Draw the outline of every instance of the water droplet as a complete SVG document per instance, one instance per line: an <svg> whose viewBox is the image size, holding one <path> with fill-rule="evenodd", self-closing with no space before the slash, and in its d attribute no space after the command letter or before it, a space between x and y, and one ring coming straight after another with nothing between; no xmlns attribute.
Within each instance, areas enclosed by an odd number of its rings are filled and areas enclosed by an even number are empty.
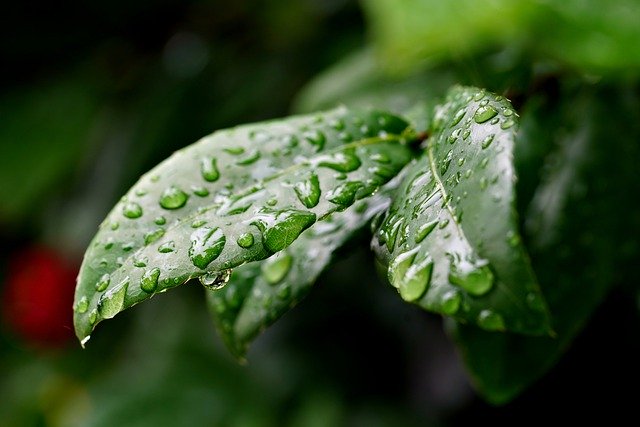
<svg viewBox="0 0 640 427"><path fill-rule="evenodd" d="M442 297L442 305L441 309L444 314L449 315L453 315L457 313L460 307L461 303L461 297L460 293L454 290L446 292Z"/></svg>
<svg viewBox="0 0 640 427"><path fill-rule="evenodd" d="M141 197L147 194L147 191L144 189L136 189L135 191L135 195Z"/></svg>
<svg viewBox="0 0 640 427"><path fill-rule="evenodd" d="M230 278L232 273L232 269L228 269L218 273L208 273L204 275L199 277L199 280L202 285L209 290L215 291L223 288L228 282Z"/></svg>
<svg viewBox="0 0 640 427"><path fill-rule="evenodd" d="M259 160L261 156L260 152L258 150L254 150L245 157L236 161L236 165L243 166L251 165L252 164Z"/></svg>
<svg viewBox="0 0 640 427"><path fill-rule="evenodd" d="M511 118L509 118L507 119L501 123L500 128L504 130L508 129L512 127L516 124L515 120Z"/></svg>
<svg viewBox="0 0 640 427"><path fill-rule="evenodd" d="M320 197L321 193L319 181L318 177L314 172L309 178L303 181L299 182L294 185L294 190L298 198L303 205L308 208L313 208L318 204Z"/></svg>
<svg viewBox="0 0 640 427"><path fill-rule="evenodd" d="M226 238L221 229L217 227L212 228L206 227L195 230L190 237L191 243L188 253L193 264L200 269L204 269L221 254L226 242Z"/></svg>
<svg viewBox="0 0 640 427"><path fill-rule="evenodd" d="M326 139L325 135L323 133L316 130L305 132L303 136L305 140L306 140L310 143L316 147L316 151L320 151L323 149Z"/></svg>
<svg viewBox="0 0 640 427"><path fill-rule="evenodd" d="M253 234L249 233L243 233L238 237L236 243L237 241L238 247L239 246L246 249L246 248L250 248L254 243L254 238Z"/></svg>
<svg viewBox="0 0 640 427"><path fill-rule="evenodd" d="M490 105L481 105L474 114L473 118L476 123L481 124L486 122L496 116L498 112L495 108Z"/></svg>
<svg viewBox="0 0 640 427"><path fill-rule="evenodd" d="M356 155L354 149L346 149L331 155L323 156L317 164L320 166L330 168L339 172L348 173L357 170L361 165L361 161Z"/></svg>
<svg viewBox="0 0 640 427"><path fill-rule="evenodd" d="M89 304L88 297L84 296L80 298L80 300L76 303L75 310L76 312L81 314L86 312L88 308Z"/></svg>
<svg viewBox="0 0 640 427"><path fill-rule="evenodd" d="M494 276L486 260L479 260L481 261L471 262L466 261L462 262L451 262L451 266L448 278L449 282L460 287L472 295L477 296L481 296L486 294L493 288L494 282Z"/></svg>
<svg viewBox="0 0 640 427"><path fill-rule="evenodd" d="M207 222L207 221L200 219L199 220L195 220L191 223L191 227L194 228L198 228L206 224Z"/></svg>
<svg viewBox="0 0 640 427"><path fill-rule="evenodd" d="M154 268L145 272L142 277L140 283L140 287L144 292L149 293L154 293L158 285L158 279L160 275L160 268Z"/></svg>
<svg viewBox="0 0 640 427"><path fill-rule="evenodd" d="M484 169L487 165L489 160L488 158L484 158L480 163L480 167Z"/></svg>
<svg viewBox="0 0 640 427"><path fill-rule="evenodd" d="M107 289L108 286L110 282L110 275L108 274L104 274L98 281L95 286L96 291L101 292Z"/></svg>
<svg viewBox="0 0 640 427"><path fill-rule="evenodd" d="M454 144L460 136L462 129L460 128L456 129L455 129L448 138L447 140L449 143L450 144Z"/></svg>
<svg viewBox="0 0 640 427"><path fill-rule="evenodd" d="M459 158L457 163L459 167L463 166L465 162L466 159L462 157Z"/></svg>
<svg viewBox="0 0 640 427"><path fill-rule="evenodd" d="M144 236L144 241L145 245L148 245L154 242L159 239L165 234L165 230L161 228L156 229L146 233Z"/></svg>
<svg viewBox="0 0 640 427"><path fill-rule="evenodd" d="M272 257L267 259L262 265L261 268L262 274L265 279L270 285L274 285L280 283L286 276L290 270L293 260L292 256L285 252L281 252L281 253Z"/></svg>
<svg viewBox="0 0 640 427"><path fill-rule="evenodd" d="M104 246L105 251L106 250L110 250L113 246L114 245L113 238L109 237L106 242Z"/></svg>
<svg viewBox="0 0 640 427"><path fill-rule="evenodd" d="M442 161L440 167L440 173L444 175L447 171L453 158L453 150L450 150Z"/></svg>
<svg viewBox="0 0 640 427"><path fill-rule="evenodd" d="M134 202L128 202L123 205L123 207L122 212L125 217L131 219L136 219L142 216L143 212L142 207L138 204Z"/></svg>
<svg viewBox="0 0 640 427"><path fill-rule="evenodd" d="M316 215L311 212L295 210L289 210L275 211L275 212L264 210L257 215L256 219L252 224L259 228L263 236L263 243L266 249L273 253L280 251L288 246L305 230L315 223L316 219Z"/></svg>
<svg viewBox="0 0 640 427"><path fill-rule="evenodd" d="M89 314L89 324L92 326L96 324L98 316L98 311L97 309L93 309ZM86 343L90 337L88 336L89 337L85 337L81 344L83 345L86 344Z"/></svg>
<svg viewBox="0 0 640 427"><path fill-rule="evenodd" d="M110 229L114 231L118 229L119 227L119 223L117 222L112 222L110 225Z"/></svg>
<svg viewBox="0 0 640 427"><path fill-rule="evenodd" d="M453 127L457 125L462 119L465 115L466 113L466 109L464 108L462 108L458 110L453 117L450 127Z"/></svg>
<svg viewBox="0 0 640 427"><path fill-rule="evenodd" d="M170 253L175 251L175 243L172 241L168 241L170 242L165 243L158 247L158 252L163 253Z"/></svg>
<svg viewBox="0 0 640 427"><path fill-rule="evenodd" d="M363 188L363 184L360 182L354 182L350 181L339 185L339 186L327 193L326 199L334 204L339 205L342 209L352 205L356 199L356 195L359 189Z"/></svg>
<svg viewBox="0 0 640 427"><path fill-rule="evenodd" d="M477 322L480 327L486 330L493 331L501 331L505 330L505 326L504 321L501 315L491 310L486 309L481 311L478 317Z"/></svg>
<svg viewBox="0 0 640 427"><path fill-rule="evenodd" d="M352 135L350 133L346 132L341 132L338 136L341 141L345 143L351 142L353 139Z"/></svg>
<svg viewBox="0 0 640 427"><path fill-rule="evenodd" d="M394 287L399 288L401 282L405 276L409 268L413 263L419 250L420 249L416 247L406 252L400 254L394 258L389 267L388 272L388 280Z"/></svg>
<svg viewBox="0 0 640 427"><path fill-rule="evenodd" d="M162 225L166 224L166 219L162 216L158 216L154 221L155 224L158 225Z"/></svg>
<svg viewBox="0 0 640 427"><path fill-rule="evenodd" d="M493 141L495 136L494 134L490 134L481 141L481 148L484 149L488 148L490 146Z"/></svg>
<svg viewBox="0 0 640 427"><path fill-rule="evenodd" d="M473 98L474 101L478 101L482 100L485 96L486 94L484 90L483 90L476 93Z"/></svg>
<svg viewBox="0 0 640 427"><path fill-rule="evenodd" d="M219 171L217 167L217 159L212 157L207 157L201 160L201 172L203 179L209 182L214 182L218 180L220 176Z"/></svg>
<svg viewBox="0 0 640 427"><path fill-rule="evenodd" d="M440 229L444 229L449 224L450 220L445 218L439 222L438 228Z"/></svg>
<svg viewBox="0 0 640 427"><path fill-rule="evenodd" d="M98 310L102 318L107 319L111 318L121 311L124 305L124 301L129 283L129 278L127 277L116 286L104 293L101 297L98 303Z"/></svg>
<svg viewBox="0 0 640 427"><path fill-rule="evenodd" d="M431 279L433 267L433 262L430 257L427 256L419 262L414 262L410 265L401 279L398 287L400 295L405 301L412 302L417 300L423 296L429 286Z"/></svg>
<svg viewBox="0 0 640 427"><path fill-rule="evenodd" d="M186 203L189 196L183 191L175 186L171 186L165 190L162 194L160 198L159 203L162 208L170 210L177 209L183 207Z"/></svg>
<svg viewBox="0 0 640 427"><path fill-rule="evenodd" d="M205 197L209 195L210 193L208 189L204 187L200 186L192 186L191 189L193 193L197 196L201 197Z"/></svg>
<svg viewBox="0 0 640 427"><path fill-rule="evenodd" d="M245 151L246 150L242 147L226 147L228 148L223 148L223 152L224 151L232 155L240 155L244 153Z"/></svg>
<svg viewBox="0 0 640 427"><path fill-rule="evenodd" d="M421 243L435 228L438 223L438 221L431 221L433 222L423 224L420 226L416 232L415 239L415 243Z"/></svg>
<svg viewBox="0 0 640 427"><path fill-rule="evenodd" d="M148 262L148 258L142 257L143 258L138 258L133 261L133 264L134 266L139 268L146 267Z"/></svg>
<svg viewBox="0 0 640 427"><path fill-rule="evenodd" d="M488 181L486 177L481 177L479 181L479 185L481 190L485 190L486 189L488 185Z"/></svg>
<svg viewBox="0 0 640 427"><path fill-rule="evenodd" d="M468 129L465 129L463 132L462 136L463 140L467 140L469 137L471 133L472 132Z"/></svg>
<svg viewBox="0 0 640 427"><path fill-rule="evenodd" d="M494 125L498 123L499 122L499 118L497 117L493 118L490 122L490 124Z"/></svg>

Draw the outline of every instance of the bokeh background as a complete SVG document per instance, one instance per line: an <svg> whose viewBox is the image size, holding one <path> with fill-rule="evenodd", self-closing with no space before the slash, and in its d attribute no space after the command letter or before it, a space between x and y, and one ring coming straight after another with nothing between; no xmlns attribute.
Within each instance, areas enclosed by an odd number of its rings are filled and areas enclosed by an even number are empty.
<svg viewBox="0 0 640 427"><path fill-rule="evenodd" d="M560 73L578 84L624 86L630 96L640 97L640 4L634 0L596 1L528 1L334 0L222 1L120 0L37 5L28 1L4 4L0 24L0 392L0 426L333 426L466 425L470 422L504 424L547 417L551 410L569 413L577 420L605 407L619 415L633 412L636 396L623 392L640 384L640 360L637 280L610 295L554 370L506 407L491 407L475 395L440 319L405 304L375 274L366 238L344 250L336 266L323 275L311 296L257 340L244 367L237 364L220 343L206 311L201 287L188 285L158 297L100 327L84 351L72 336L71 309L75 277L85 248L108 210L141 174L172 153L216 129L344 103L404 108L423 95L414 88L424 86L425 95L438 94L452 81L475 84L511 95L517 105L527 93L521 90L540 74ZM635 194L623 209L636 207Z"/></svg>

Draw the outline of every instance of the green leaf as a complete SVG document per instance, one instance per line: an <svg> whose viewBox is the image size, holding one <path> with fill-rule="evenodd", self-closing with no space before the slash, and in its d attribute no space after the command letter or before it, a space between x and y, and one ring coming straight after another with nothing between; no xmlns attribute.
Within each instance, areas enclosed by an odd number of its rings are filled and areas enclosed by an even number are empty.
<svg viewBox="0 0 640 427"><path fill-rule="evenodd" d="M468 325L452 325L452 332L476 387L484 398L495 404L508 402L552 368L613 285L637 282L636 267L640 255L636 237L640 234L640 206L632 194L640 194L640 181L636 180L640 151L638 140L640 136L640 101L637 96L631 96L628 87L621 90L598 90L595 95L580 87L576 93L565 94L566 101L558 113L564 125L564 132L548 133L549 126L558 118L547 118L539 123L544 129L532 129L534 134L551 140L558 148L548 157L542 184L536 191L527 218L527 229L531 243L532 260L553 315L553 323L557 338L520 336L485 332ZM545 146L549 141L540 141Z"/></svg>
<svg viewBox="0 0 640 427"><path fill-rule="evenodd" d="M438 61L444 58L467 56L484 50L502 41L508 41L512 45L522 33L524 24L528 23L531 9L530 0L497 0L490 2L481 2L470 0L447 1L433 0L365 0L363 5L374 40L387 70L397 73L404 74L428 62Z"/></svg>
<svg viewBox="0 0 640 427"><path fill-rule="evenodd" d="M347 209L356 200L368 197L397 174L411 158L411 152L405 144L405 132L410 132L406 122L389 114L377 112L355 112L342 108L331 112L245 126L218 132L176 153L140 179L113 209L101 226L85 255L76 290L74 323L78 337L85 343L96 324L159 293L198 277L205 286L220 287L227 280L231 269L248 262L264 259L286 248L306 229L334 212Z"/></svg>
<svg viewBox="0 0 640 427"><path fill-rule="evenodd" d="M365 225L375 215L383 211L389 204L388 192L390 183L383 187L383 191L368 199L357 202L352 208L342 213L334 213L316 226L302 234L291 246L274 256L263 261L249 263L234 270L228 284L223 289L207 293L207 299L212 314L225 343L236 357L243 358L249 343L265 328L273 323L308 294L317 278L330 262L335 251L339 248L357 231Z"/></svg>
<svg viewBox="0 0 640 427"><path fill-rule="evenodd" d="M375 236L372 245L381 261L388 265L388 279L404 299L428 310L451 316L460 321L472 323L489 330L508 330L531 334L548 333L550 328L547 311L518 233L514 186L515 176L512 160L516 127L516 114L507 100L474 88L456 87L450 91L445 104L437 108L432 136L427 142L426 153L411 165L386 217Z"/></svg>

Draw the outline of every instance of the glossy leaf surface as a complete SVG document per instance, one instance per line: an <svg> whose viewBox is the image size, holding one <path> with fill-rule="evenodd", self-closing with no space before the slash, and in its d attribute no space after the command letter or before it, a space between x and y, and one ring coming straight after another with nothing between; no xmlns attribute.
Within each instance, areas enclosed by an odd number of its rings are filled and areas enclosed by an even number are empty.
<svg viewBox="0 0 640 427"><path fill-rule="evenodd" d="M515 208L515 174L512 160L517 124L517 115L507 100L474 88L457 87L451 90L444 104L436 110L432 137L427 142L426 153L409 167L406 178L395 196L386 218L374 237L373 246L380 260L388 266L388 279L405 300L425 308L489 330L508 330L531 334L548 333L550 328L546 307L519 236Z"/></svg>
<svg viewBox="0 0 640 427"><path fill-rule="evenodd" d="M411 158L411 152L403 142L408 123L392 115L375 112L352 112L342 108L326 113L246 126L218 132L176 153L144 176L118 203L101 226L85 256L76 290L74 323L78 337L85 342L96 323L161 292L198 277L205 286L216 288L223 286L233 268L245 263L266 258L288 247L305 230L334 212L347 209L357 200L368 197L397 174Z"/></svg>

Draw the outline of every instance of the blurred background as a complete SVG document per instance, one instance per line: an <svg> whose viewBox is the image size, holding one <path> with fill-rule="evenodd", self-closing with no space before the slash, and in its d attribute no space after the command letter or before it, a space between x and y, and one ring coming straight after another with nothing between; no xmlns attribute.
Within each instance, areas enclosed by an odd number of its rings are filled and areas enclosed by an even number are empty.
<svg viewBox="0 0 640 427"><path fill-rule="evenodd" d="M497 409L476 397L451 342L445 337L440 318L405 304L375 276L366 238L347 249L334 268L324 274L311 296L258 339L242 367L231 358L216 335L199 286L184 286L121 315L99 329L85 351L73 337L71 311L75 279L85 248L109 209L140 175L172 153L219 128L347 103L403 110L424 96L439 96L451 82L473 83L510 96L518 107L526 101L532 87L543 86L546 95L587 87L610 86L636 100L640 95L640 3L633 0L499 1L365 0L240 0L234 1L120 0L37 5L22 1L4 5L0 23L0 387L0 426L336 426L460 425L480 420L498 425L546 417L550 410L572 412L576 418L591 416L597 405L624 414L633 410L634 397L621 391L638 387L640 358L637 273L600 306L568 353L549 374L513 402ZM636 143L638 134L622 125L619 130ZM627 199L625 209L637 211L637 201ZM552 133L543 127L541 139Z"/></svg>

